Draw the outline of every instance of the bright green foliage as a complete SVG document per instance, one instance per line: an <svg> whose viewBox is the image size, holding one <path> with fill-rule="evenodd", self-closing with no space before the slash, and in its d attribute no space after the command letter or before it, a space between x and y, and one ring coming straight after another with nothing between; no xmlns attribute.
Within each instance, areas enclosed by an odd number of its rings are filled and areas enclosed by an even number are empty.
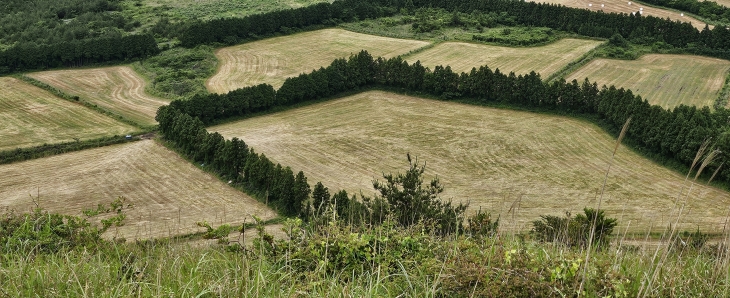
<svg viewBox="0 0 730 298"><path fill-rule="evenodd" d="M597 210L588 208L584 208L584 214L577 214L572 218L568 212L565 217L560 217L548 215L541 216L541 220L534 221L533 224L532 234L539 240L543 242L552 242L561 243L569 246L587 248L590 237L592 224L595 220L595 229L593 243L594 247L606 247L613 230L617 223L617 220L612 218L606 218L603 210Z"/></svg>
<svg viewBox="0 0 730 298"><path fill-rule="evenodd" d="M115 215L101 219L102 226L100 227L91 223L86 219L74 216L50 213L39 208L29 214L19 214L11 211L0 214L0 253L19 253L23 254L34 253L55 253L62 252L79 247L93 248L105 242L100 236L113 225L118 226L123 225L126 216L122 210L133 207L128 203L125 207L124 198L120 197L111 203L109 208L100 203L96 210L90 209L83 212L89 217L107 213L114 212Z"/></svg>

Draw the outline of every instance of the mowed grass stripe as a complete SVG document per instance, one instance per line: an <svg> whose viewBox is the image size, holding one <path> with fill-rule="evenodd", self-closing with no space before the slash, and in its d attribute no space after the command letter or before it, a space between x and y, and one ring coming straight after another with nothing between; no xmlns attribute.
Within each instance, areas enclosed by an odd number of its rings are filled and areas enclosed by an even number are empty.
<svg viewBox="0 0 730 298"><path fill-rule="evenodd" d="M659 105L665 108L672 108L679 105L712 106L718 96L724 84L727 73L730 69L730 61L699 56L650 54L633 61L605 59L596 59L585 65L569 76L567 80L576 79L580 81L586 78L601 85L614 85L619 88L629 89L654 105Z"/></svg>
<svg viewBox="0 0 730 298"><path fill-rule="evenodd" d="M238 137L276 162L293 167L294 171L304 170L311 184L321 181L333 191L345 188L350 193L373 194L372 179L382 179L381 173L403 172L407 168L406 153L418 157L420 163L426 162L428 177L438 176L446 187L441 199L471 202L470 213L482 208L502 217L501 225L505 228L523 230L530 229L530 222L545 214L562 215L566 210L576 214L584 207L594 207L615 142L613 138L595 125L571 118L488 108L422 99L378 91L372 91L337 100L209 128L222 134L227 138ZM682 185L684 177L649 161L621 146L609 177L602 207L612 217L622 218L620 225L632 231L645 231L652 227L665 227L669 222L670 211ZM698 226L704 231L715 231L722 228L730 201L728 193L713 188L695 185L684 217L680 222L685 228L694 229ZM513 203L516 208L513 216L509 211Z"/></svg>
<svg viewBox="0 0 730 298"><path fill-rule="evenodd" d="M116 235L128 238L146 238L167 236L198 231L195 222L206 221L214 225L239 223L252 220L250 215L256 215L264 219L274 218L276 214L263 204L222 182L215 177L198 169L188 162L153 140L145 140L136 142L87 150L19 163L0 166L0 208L4 207L24 211L35 208L30 196L41 195L37 200L42 208L54 212L76 215L81 215L82 210L94 208L100 203L107 204L121 195L135 207L127 211L127 224L110 232L110 236Z"/></svg>
<svg viewBox="0 0 730 298"><path fill-rule="evenodd" d="M154 97L143 92L147 82L129 67L125 66L116 66L101 68L66 70L47 71L28 74L29 76L59 89L68 94L77 96L101 107L142 125L156 125L154 118L158 107L170 103L167 99Z"/></svg>
<svg viewBox="0 0 730 298"><path fill-rule="evenodd" d="M404 58L409 62L413 63L420 60L422 64L432 69L437 65L450 66L452 70L458 73L469 72L472 68L487 65L493 70L498 69L504 73L514 72L518 74L527 74L534 70L544 78L559 70L569 63L601 44L600 41L573 39L563 39L545 46L522 48L517 48L457 42L447 42L439 44L434 47Z"/></svg>
<svg viewBox="0 0 730 298"><path fill-rule="evenodd" d="M220 49L215 52L220 62L218 72L206 82L207 89L214 93L224 93L244 87L264 83L272 84L277 90L287 78L327 66L334 60L338 58L345 58L366 49L373 57L394 57L425 46L429 42L383 37L356 33L340 29L325 29L320 30L273 38Z"/></svg>
<svg viewBox="0 0 730 298"><path fill-rule="evenodd" d="M624 13L629 14L633 12L635 13L641 11L643 16L650 16L665 19L669 18L673 21L690 22L696 29L701 30L705 27L706 23L700 21L685 14L665 9L657 8L652 7L627 0L528 0L531 2L557 4L575 8L586 9L594 11L602 11L606 13ZM715 28L711 24L710 28Z"/></svg>
<svg viewBox="0 0 730 298"><path fill-rule="evenodd" d="M0 150L8 150L17 148L72 141L76 138L83 140L115 135L121 135L133 132L136 128L90 110L82 106L57 97L46 91L11 77L0 77Z"/></svg>

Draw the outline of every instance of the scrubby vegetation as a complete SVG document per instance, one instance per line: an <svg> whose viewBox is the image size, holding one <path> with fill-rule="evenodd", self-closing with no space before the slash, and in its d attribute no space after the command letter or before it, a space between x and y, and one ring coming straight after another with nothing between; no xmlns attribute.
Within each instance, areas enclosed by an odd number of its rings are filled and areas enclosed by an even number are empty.
<svg viewBox="0 0 730 298"><path fill-rule="evenodd" d="M150 94L175 99L189 97L196 94L208 94L205 85L205 80L214 74L217 64L217 60L211 47L207 46L200 46L190 49L177 47L163 51L159 54L136 63L132 65L137 71L149 78L151 82L147 89Z"/></svg>

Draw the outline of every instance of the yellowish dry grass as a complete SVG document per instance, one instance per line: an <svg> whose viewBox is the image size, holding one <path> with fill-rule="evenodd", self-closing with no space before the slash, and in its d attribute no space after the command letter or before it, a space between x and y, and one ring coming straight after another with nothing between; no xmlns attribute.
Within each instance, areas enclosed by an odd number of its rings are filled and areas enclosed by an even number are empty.
<svg viewBox="0 0 730 298"><path fill-rule="evenodd" d="M14 78L6 77L0 77L0 150L7 150L16 148L71 141L75 138L82 140L115 135L121 135L135 131L134 127L125 124L77 104L59 98L46 91Z"/></svg>
<svg viewBox="0 0 730 298"><path fill-rule="evenodd" d="M276 217L275 213L263 204L231 187L209 174L204 172L153 140L145 140L132 143L99 148L18 163L0 166L0 208L8 207L22 212L34 207L33 199L40 195L36 200L43 209L66 214L81 215L82 210L94 208L100 203L107 204L122 195L134 206L127 211L127 224L107 233L109 237L117 235L130 239L168 236L199 231L195 224L199 221L206 221L212 224L252 222L251 213L266 219Z"/></svg>
<svg viewBox="0 0 730 298"><path fill-rule="evenodd" d="M542 214L562 215L565 211L580 212L583 207L595 207L605 172L615 145L615 140L595 125L570 118L489 108L416 98L377 91L373 91L293 110L209 128L211 132L218 131L228 138L239 137L259 152L282 164L291 166L295 171L303 170L311 184L321 181L332 190L345 189L350 193L373 194L372 179L382 178L381 173L403 172L407 168L406 153L417 156L420 162L427 162L427 175L438 176L446 187L441 199L472 202L469 213L482 208L500 216L502 228L525 230ZM621 146L609 177L602 205L609 216L619 218L620 227L636 231L657 230L670 222L670 214L685 177L649 161ZM704 231L719 231L723 225L730 201L728 193L710 187L694 186L685 217L680 222L685 228L694 229L698 226Z"/></svg>
<svg viewBox="0 0 730 298"><path fill-rule="evenodd" d="M243 87L265 83L271 84L277 89L281 86L286 78L296 76L330 64L334 60L338 58L345 58L362 50L366 50L375 57L394 57L425 46L430 43L421 41L390 38L356 33L340 29L326 29L263 40L220 49L215 53L220 62L218 72L205 83L209 91L216 93L225 93Z"/></svg>
<svg viewBox="0 0 730 298"><path fill-rule="evenodd" d="M705 27L705 23L681 13L664 9L651 7L628 0L527 0L531 2L558 4L569 7L586 9L594 11L603 11L607 13L624 13L628 14L641 11L643 16L649 16L658 17L664 19L668 18L674 21L689 22L700 31ZM709 27L714 29L714 26Z"/></svg>
<svg viewBox="0 0 730 298"><path fill-rule="evenodd" d="M563 39L554 43L544 46L524 48L516 48L457 42L448 42L439 44L429 49L404 58L411 63L420 60L423 65L428 66L432 69L438 65L449 66L456 72L468 72L474 67L478 68L486 64L493 70L498 69L504 73L514 72L518 74L526 74L532 71L540 73L542 77L546 77L555 72L602 43L598 41L574 39Z"/></svg>
<svg viewBox="0 0 730 298"><path fill-rule="evenodd" d="M613 85L631 90L654 105L659 105L666 108L672 108L681 104L700 106L712 106L724 84L725 78L730 68L730 61L699 56L650 54L633 61L602 59L593 60L569 76L567 80L577 79L579 82L586 78L601 85Z"/></svg>
<svg viewBox="0 0 730 298"><path fill-rule="evenodd" d="M718 4L726 7L730 7L730 0L707 0L708 1L716 2ZM705 0L701 0L701 1L705 1Z"/></svg>
<svg viewBox="0 0 730 298"><path fill-rule="evenodd" d="M125 66L117 66L101 68L65 70L47 71L34 73L27 75L59 89L68 94L77 96L101 107L142 125L156 125L154 118L158 107L167 104L169 100L151 96L143 92L147 82L129 67Z"/></svg>

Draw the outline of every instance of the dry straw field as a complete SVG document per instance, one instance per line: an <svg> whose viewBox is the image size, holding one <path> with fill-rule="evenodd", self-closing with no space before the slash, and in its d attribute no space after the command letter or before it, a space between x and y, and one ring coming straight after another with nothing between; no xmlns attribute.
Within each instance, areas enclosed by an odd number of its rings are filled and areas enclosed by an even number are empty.
<svg viewBox="0 0 730 298"><path fill-rule="evenodd" d="M602 43L599 41L572 39L563 39L545 46L520 48L496 46L457 42L446 42L429 49L404 58L411 63L420 60L422 64L431 68L438 65L449 66L456 72L469 72L472 68L487 65L493 70L498 69L504 73L514 72L518 74L526 74L532 71L540 73L543 78L559 70L566 65Z"/></svg>
<svg viewBox="0 0 730 298"><path fill-rule="evenodd" d="M57 97L46 91L14 78L6 77L0 77L0 136L0 150L7 150L22 147L36 146L45 143L69 142L77 138L82 140L114 135L121 135L135 131L135 128L93 111L82 106Z"/></svg>
<svg viewBox="0 0 730 298"><path fill-rule="evenodd" d="M602 59L595 59L570 75L567 80L576 79L580 81L587 77L591 81L596 82L600 85L615 85L616 87L630 89L636 94L640 95L654 105L659 105L666 108L671 108L682 104L700 106L712 106L724 84L726 75L730 69L730 61L699 56L650 54L633 61Z"/></svg>
<svg viewBox="0 0 730 298"><path fill-rule="evenodd" d="M224 93L243 87L264 83L271 84L277 89L281 86L286 78L296 76L330 64L334 59L345 58L362 50L366 50L375 57L394 57L425 46L430 43L422 41L399 39L369 35L351 32L340 29L324 29L287 36L268 39L220 49L215 53L220 62L218 72L205 83L209 91L216 93Z"/></svg>
<svg viewBox="0 0 730 298"><path fill-rule="evenodd" d="M46 71L29 74L29 76L55 87L68 94L74 95L137 123L144 125L156 125L154 118L158 107L169 103L168 100L151 96L145 93L144 89L147 83L143 78L127 66L117 66L101 68L66 70Z"/></svg>
<svg viewBox="0 0 730 298"><path fill-rule="evenodd" d="M528 0L532 2L546 3L563 5L569 7L587 9L594 11L603 11L607 13L624 13L629 14L641 11L643 16L651 16L664 19L668 18L675 21L690 22L697 30L702 30L707 24L680 12L657 8L652 7L633 2L632 0ZM709 27L714 29L714 26Z"/></svg>
<svg viewBox="0 0 730 298"><path fill-rule="evenodd" d="M529 223L543 214L561 215L566 211L577 213L584 207L594 207L616 139L594 125L570 118L488 108L422 99L378 91L372 91L329 102L209 128L229 138L238 137L276 162L291 166L295 171L304 170L311 184L321 181L332 190L345 189L349 192L373 195L371 180L382 177L381 173L403 172L407 168L406 153L410 154L427 163L427 175L439 177L446 188L441 199L471 202L471 212L482 208L501 216L501 227L508 229L529 229ZM657 231L668 224L674 202L682 186L683 176L653 163L621 146L609 176L603 207L609 215L620 219L620 226L636 232ZM685 217L680 221L686 229L721 230L730 205L730 194L713 188L696 185L691 193Z"/></svg>
<svg viewBox="0 0 730 298"><path fill-rule="evenodd" d="M127 224L107 233L109 237L117 235L128 239L167 236L201 230L194 224L199 221L207 221L212 224L251 222L251 213L266 219L276 217L275 213L263 204L218 180L213 176L202 171L151 139L132 143L105 147L66 154L14 164L0 165L0 208L6 207L25 212L34 206L33 199L44 209L65 214L81 215L82 210L94 208L100 203L106 204L123 195L127 202L133 204L133 208L127 211Z"/></svg>

